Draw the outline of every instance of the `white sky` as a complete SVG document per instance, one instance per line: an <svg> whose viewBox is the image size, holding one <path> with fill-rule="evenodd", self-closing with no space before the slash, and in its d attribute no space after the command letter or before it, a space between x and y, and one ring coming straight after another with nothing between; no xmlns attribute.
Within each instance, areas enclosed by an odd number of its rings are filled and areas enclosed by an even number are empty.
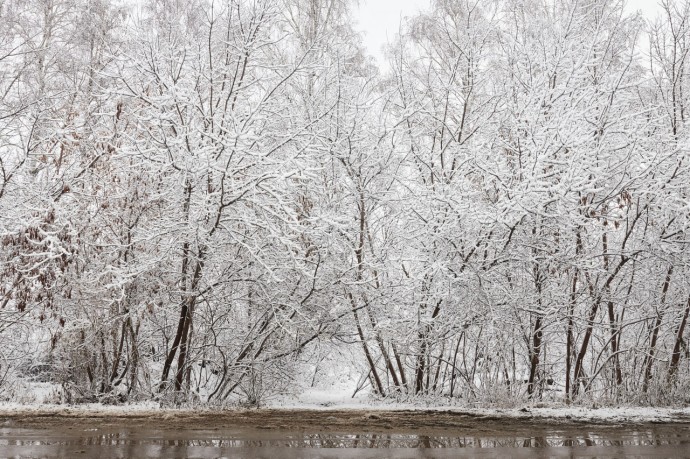
<svg viewBox="0 0 690 459"><path fill-rule="evenodd" d="M401 18L414 15L419 11L428 8L431 0L360 0L360 6L355 11L355 16L358 20L358 29L364 32L364 44L372 55L376 57L380 64L383 64L382 46L395 37ZM658 0L627 0L627 6L630 11L641 10L647 17L654 17L660 10Z"/></svg>

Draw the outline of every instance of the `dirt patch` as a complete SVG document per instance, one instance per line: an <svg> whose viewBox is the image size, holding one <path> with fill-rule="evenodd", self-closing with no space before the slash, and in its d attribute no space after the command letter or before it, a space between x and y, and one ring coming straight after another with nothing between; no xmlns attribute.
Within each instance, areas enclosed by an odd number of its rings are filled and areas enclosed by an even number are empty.
<svg viewBox="0 0 690 459"><path fill-rule="evenodd" d="M23 412L0 412L0 425L32 428L43 428L62 427L85 428L96 425L100 427L153 428L164 430L198 430L233 429L280 430L334 431L405 432L414 433L434 431L452 430L478 434L487 432L506 431L514 432L557 429L566 430L581 430L589 425L596 426L597 430L649 425L653 423L628 422L612 424L610 420L600 422L590 419L569 419L561 417L550 418L533 416L528 412L517 417L513 415L504 417L494 414L489 415L457 411L427 410L320 410L292 409L219 410L215 411L169 410L103 412L75 409L52 410ZM684 417L672 424L690 426L690 420Z"/></svg>

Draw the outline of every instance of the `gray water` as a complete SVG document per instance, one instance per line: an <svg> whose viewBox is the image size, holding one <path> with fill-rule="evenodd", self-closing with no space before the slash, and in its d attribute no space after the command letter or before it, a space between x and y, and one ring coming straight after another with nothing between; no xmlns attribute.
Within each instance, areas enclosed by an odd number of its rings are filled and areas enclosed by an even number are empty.
<svg viewBox="0 0 690 459"><path fill-rule="evenodd" d="M177 430L149 428L104 427L94 426L36 428L8 427L0 428L0 457L43 458L198 458L397 458L601 458L667 458L690 457L690 425L670 425L604 428L595 426L558 428L519 426L508 426L480 432L446 431L415 433L311 433L306 431L217 429L205 430L199 426L192 426L187 430Z"/></svg>

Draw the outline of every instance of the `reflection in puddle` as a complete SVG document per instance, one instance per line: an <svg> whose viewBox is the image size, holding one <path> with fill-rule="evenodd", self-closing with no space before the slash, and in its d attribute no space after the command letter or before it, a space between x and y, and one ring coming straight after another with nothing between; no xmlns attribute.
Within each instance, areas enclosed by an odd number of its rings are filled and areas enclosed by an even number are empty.
<svg viewBox="0 0 690 459"><path fill-rule="evenodd" d="M315 458L338 457L381 457L365 453L367 449L387 449L386 458L468 457L690 457L690 426L661 426L657 428L599 429L589 426L581 429L574 427L563 430L537 429L531 436L529 430L497 432L447 432L432 434L371 433L367 434L313 433L274 430L256 431L193 430L175 431L170 430L111 428L73 429L40 429L0 428L0 456L105 458L112 457L245 457L252 458L275 457L302 457Z"/></svg>
<svg viewBox="0 0 690 459"><path fill-rule="evenodd" d="M690 427L675 427L673 432L660 432L652 430L613 432L605 435L581 431L580 436L564 431L554 431L542 436L525 437L519 436L498 436L429 435L377 433L373 434L305 433L281 432L264 435L268 438L257 438L263 433L233 433L223 434L216 431L197 430L183 433L183 439L175 432L154 430L133 432L123 429L117 432L99 433L99 429L87 429L81 432L52 432L48 430L12 428L0 429L0 446L65 445L98 446L119 446L143 443L168 447L187 446L229 448L253 447L319 448L514 448L578 447L607 446L643 446L684 445L690 447Z"/></svg>

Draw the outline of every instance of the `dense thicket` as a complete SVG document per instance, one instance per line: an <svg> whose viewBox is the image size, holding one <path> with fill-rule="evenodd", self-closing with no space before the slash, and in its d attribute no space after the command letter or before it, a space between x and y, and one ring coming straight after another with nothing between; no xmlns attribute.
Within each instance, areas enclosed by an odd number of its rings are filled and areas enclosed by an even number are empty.
<svg viewBox="0 0 690 459"><path fill-rule="evenodd" d="M37 381L52 381L66 401L144 400L258 403L264 396L333 377L333 367L348 367L361 376L359 385L381 396L443 396L468 402L511 403L535 399L645 403L686 403L690 382L689 316L690 310L690 158L688 154L690 2L665 0L661 17L646 23L617 0L434 0L429 11L404 21L399 36L389 48L387 70L379 71L351 27L351 6L347 0L148 0L131 4L99 0L0 0L0 390L15 398Z"/></svg>

